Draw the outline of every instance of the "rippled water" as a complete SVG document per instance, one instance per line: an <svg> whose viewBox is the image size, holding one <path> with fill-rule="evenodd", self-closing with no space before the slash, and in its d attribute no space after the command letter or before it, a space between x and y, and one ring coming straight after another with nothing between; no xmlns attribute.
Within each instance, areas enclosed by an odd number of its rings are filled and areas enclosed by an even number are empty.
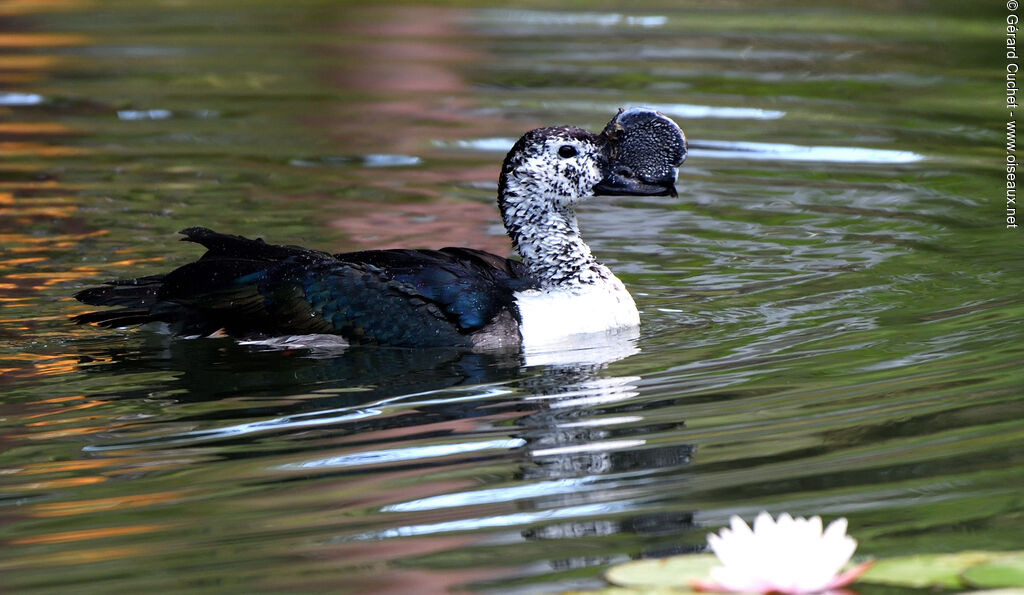
<svg viewBox="0 0 1024 595"><path fill-rule="evenodd" d="M0 4L0 390L0 585L18 592L206 591L423 593L456 590L520 593L597 586L602 568L621 560L697 550L728 515L772 511L847 517L864 555L1021 547L1024 530L1024 375L1021 371L1024 280L1019 232L1005 230L1000 175L1003 145L997 33L1003 15L957 2L787 5L636 2L619 12L533 3L530 10L406 5L369 8L329 2L64 2ZM606 198L585 206L580 220L594 251L626 281L643 312L637 340L535 357L364 348L337 353L238 345L230 340L174 340L152 332L74 327L66 318L85 309L67 296L101 280L157 272L199 255L173 233L192 224L334 251L371 247L464 245L508 253L493 204L498 165L514 138L531 127L563 123L599 129L622 104L656 106L682 124L692 143L677 199Z"/></svg>

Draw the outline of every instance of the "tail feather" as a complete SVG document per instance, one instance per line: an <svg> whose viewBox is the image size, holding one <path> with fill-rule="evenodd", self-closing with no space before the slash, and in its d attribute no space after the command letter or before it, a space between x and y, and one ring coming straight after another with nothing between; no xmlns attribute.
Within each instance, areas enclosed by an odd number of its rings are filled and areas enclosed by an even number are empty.
<svg viewBox="0 0 1024 595"><path fill-rule="evenodd" d="M328 254L294 246L280 246L235 235L218 233L203 227L193 227L181 231L182 240L198 243L207 249L202 257L165 274L113 281L80 291L73 296L81 302L97 306L116 306L120 308L76 315L71 318L74 323L116 327L157 322L166 322L176 334L205 335L229 327L242 335L277 331L274 312L269 312L265 285L271 275L271 283L284 281L289 272L304 271L310 264L334 259ZM297 310L308 309L308 305L300 303L294 306ZM284 318L303 319L296 314Z"/></svg>
<svg viewBox="0 0 1024 595"><path fill-rule="evenodd" d="M77 300L86 304L97 306L121 306L118 309L90 312L74 316L70 319L77 324L94 324L106 327L119 327L143 324L154 320L149 307L156 302L158 292L163 280L163 274L132 279L112 281L101 286L84 289L73 295Z"/></svg>
<svg viewBox="0 0 1024 595"><path fill-rule="evenodd" d="M125 306L140 307L154 302L158 291L164 280L164 275L155 275L133 279L112 281L98 287L87 288L74 294L75 299L86 304L101 306Z"/></svg>

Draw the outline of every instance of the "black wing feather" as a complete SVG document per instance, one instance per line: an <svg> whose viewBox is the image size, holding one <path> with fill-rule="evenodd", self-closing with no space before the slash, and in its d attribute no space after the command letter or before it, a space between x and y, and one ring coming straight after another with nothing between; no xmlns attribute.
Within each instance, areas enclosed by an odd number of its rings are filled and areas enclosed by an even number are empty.
<svg viewBox="0 0 1024 595"><path fill-rule="evenodd" d="M333 255L296 246L282 246L194 227L182 231L185 240L199 243L208 250L200 259L165 274L113 282L81 291L74 297L91 305L122 306L118 309L83 314L72 318L75 322L117 327L154 321L168 322L176 333L206 335L221 329L240 337L317 333L340 334L350 341L408 345L450 345L471 343L470 338L506 310L518 321L513 292L533 284L521 263L476 250L461 248L437 250L374 250Z"/></svg>

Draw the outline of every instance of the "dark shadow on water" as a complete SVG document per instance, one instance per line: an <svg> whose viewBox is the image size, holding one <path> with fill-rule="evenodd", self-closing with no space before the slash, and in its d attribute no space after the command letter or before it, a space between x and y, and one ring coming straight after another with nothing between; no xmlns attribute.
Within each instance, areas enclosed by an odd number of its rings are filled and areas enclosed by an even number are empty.
<svg viewBox="0 0 1024 595"><path fill-rule="evenodd" d="M158 371L173 372L177 380L161 389L186 402L199 402L242 396L252 399L310 392L327 394L331 405L345 404L353 405L391 395L426 392L458 385L497 382L514 378L520 366L519 354L484 354L455 349L408 349L365 347L353 348L334 355L299 349L278 350L242 345L231 339L173 339L149 335L137 350L85 350L81 356L87 372L116 376ZM134 398L142 395L119 392L115 398Z"/></svg>

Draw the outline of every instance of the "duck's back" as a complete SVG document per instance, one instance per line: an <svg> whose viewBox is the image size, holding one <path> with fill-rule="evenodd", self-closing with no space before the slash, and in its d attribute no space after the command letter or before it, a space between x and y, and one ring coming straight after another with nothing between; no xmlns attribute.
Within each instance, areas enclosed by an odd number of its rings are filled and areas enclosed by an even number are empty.
<svg viewBox="0 0 1024 595"><path fill-rule="evenodd" d="M78 315L76 322L115 326L164 321L177 334L206 336L222 330L235 337L251 338L309 334L338 334L350 343L376 343L403 346L440 346L459 345L496 347L519 344L519 316L513 294L532 285L521 263L472 249L450 248L439 250L374 250L333 255L294 246L281 246L200 228L184 229L185 240L201 243L208 251L201 258L166 274L116 282L79 292L75 297L88 304L122 306L118 309Z"/></svg>

